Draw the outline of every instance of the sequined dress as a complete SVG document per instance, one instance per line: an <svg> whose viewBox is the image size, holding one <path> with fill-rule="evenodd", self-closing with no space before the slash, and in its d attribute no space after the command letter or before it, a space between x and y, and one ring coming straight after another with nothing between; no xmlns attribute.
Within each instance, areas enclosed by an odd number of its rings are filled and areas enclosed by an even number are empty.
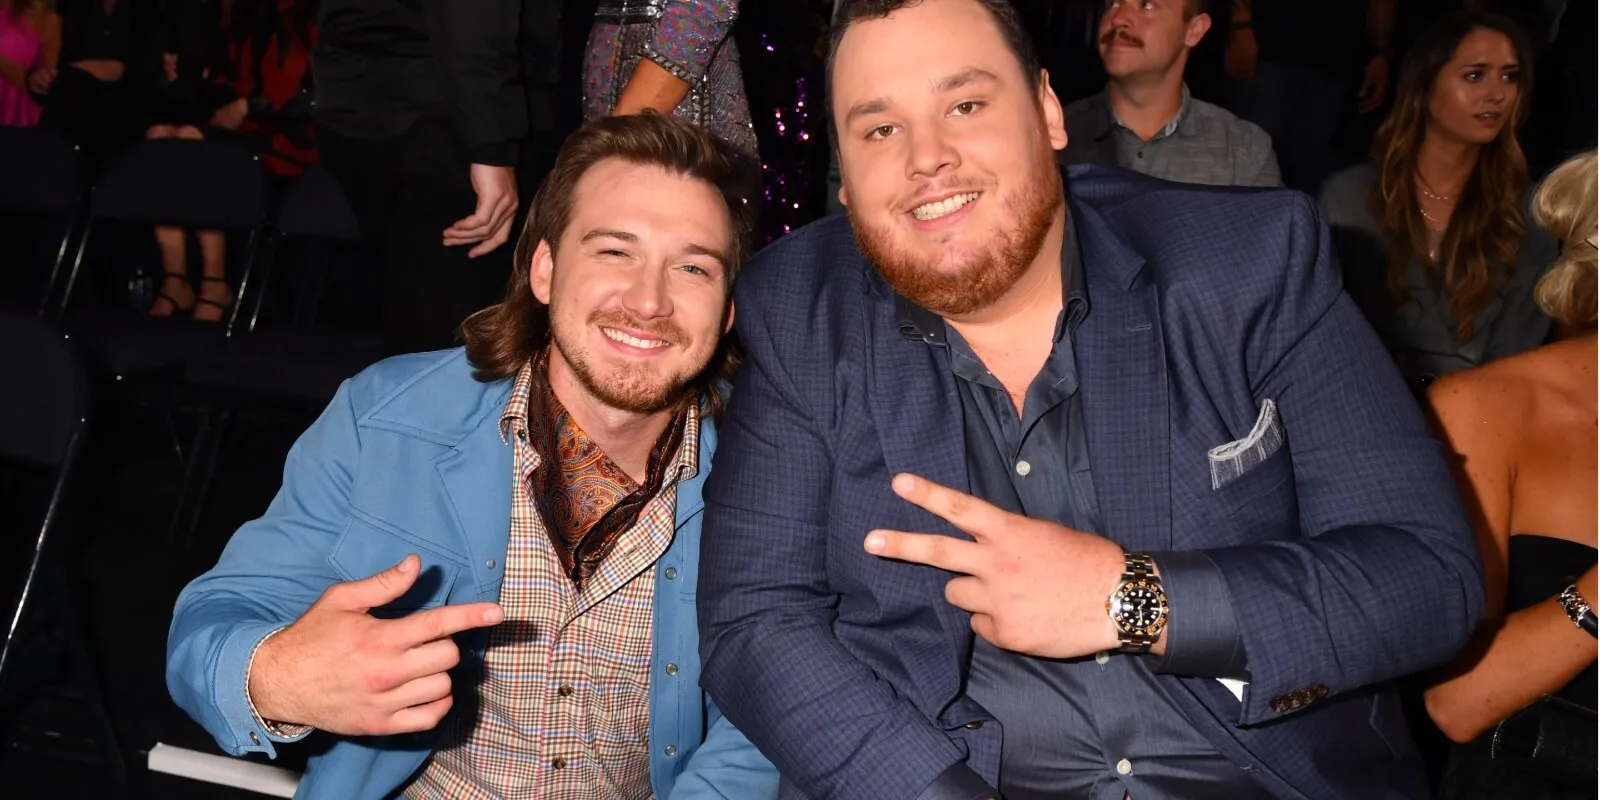
<svg viewBox="0 0 1600 800"><path fill-rule="evenodd" d="M738 0L600 0L585 55L584 80L584 108L586 120L610 114L642 57L647 58L690 85L688 93L673 114L694 122L753 157L756 153L756 140L742 81L738 51L729 34L738 15Z"/></svg>

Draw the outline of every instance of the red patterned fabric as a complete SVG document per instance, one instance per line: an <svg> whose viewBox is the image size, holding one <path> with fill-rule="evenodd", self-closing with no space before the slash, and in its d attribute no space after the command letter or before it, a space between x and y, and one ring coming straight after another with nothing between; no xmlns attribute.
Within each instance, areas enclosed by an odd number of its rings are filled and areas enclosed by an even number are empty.
<svg viewBox="0 0 1600 800"><path fill-rule="evenodd" d="M688 402L683 403L657 441L648 460L646 483L641 487L580 428L556 396L548 379L548 351L535 363L536 374L530 388L528 428L530 444L549 468L539 470L532 478L532 494L565 572L580 591L597 567L614 548L622 532L633 525L645 503L659 492L664 474L680 442Z"/></svg>

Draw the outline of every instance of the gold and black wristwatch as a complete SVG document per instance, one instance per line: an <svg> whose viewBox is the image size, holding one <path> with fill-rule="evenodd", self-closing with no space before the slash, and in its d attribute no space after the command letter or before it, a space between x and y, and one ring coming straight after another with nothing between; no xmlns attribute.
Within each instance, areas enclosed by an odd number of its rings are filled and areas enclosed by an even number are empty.
<svg viewBox="0 0 1600 800"><path fill-rule="evenodd" d="M1125 571L1119 583L1108 598L1107 611L1118 631L1121 651L1131 653L1145 654L1158 640L1167 622L1169 609L1165 592L1155 570L1154 562L1149 556L1129 553L1125 557Z"/></svg>

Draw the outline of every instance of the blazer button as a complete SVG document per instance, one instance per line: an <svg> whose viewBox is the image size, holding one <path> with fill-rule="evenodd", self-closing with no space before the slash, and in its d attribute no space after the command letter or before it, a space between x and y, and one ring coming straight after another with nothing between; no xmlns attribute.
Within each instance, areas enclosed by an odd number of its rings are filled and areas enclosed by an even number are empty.
<svg viewBox="0 0 1600 800"><path fill-rule="evenodd" d="M674 580L678 577L678 572L675 567L667 567L664 571L664 575L667 580Z"/></svg>
<svg viewBox="0 0 1600 800"><path fill-rule="evenodd" d="M254 731L249 732L249 737L253 745L260 746L260 739L258 734Z"/></svg>
<svg viewBox="0 0 1600 800"><path fill-rule="evenodd" d="M677 748L673 745L667 745L664 749L664 754L668 757L675 757L677 753Z"/></svg>
<svg viewBox="0 0 1600 800"><path fill-rule="evenodd" d="M975 721L962 726L969 730L981 730L985 722L982 721Z"/></svg>
<svg viewBox="0 0 1600 800"><path fill-rule="evenodd" d="M665 666L665 673L670 676L675 676L678 672L678 665L670 663Z"/></svg>

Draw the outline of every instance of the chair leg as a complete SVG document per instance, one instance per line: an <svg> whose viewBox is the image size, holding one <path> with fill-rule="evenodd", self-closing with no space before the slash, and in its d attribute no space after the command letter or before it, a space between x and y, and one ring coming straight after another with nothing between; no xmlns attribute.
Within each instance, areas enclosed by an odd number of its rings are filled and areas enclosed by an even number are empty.
<svg viewBox="0 0 1600 800"><path fill-rule="evenodd" d="M30 599L40 578L39 574L49 529L48 526L42 526L32 553L27 571L9 624L7 628L4 643L0 647L0 685L4 684L7 665L12 661L15 641Z"/></svg>
<svg viewBox="0 0 1600 800"><path fill-rule="evenodd" d="M250 230L243 258L244 266L239 285L231 311L228 315L224 335L231 338L250 287L251 278L259 256L260 243L263 233L260 227Z"/></svg>
<svg viewBox="0 0 1600 800"><path fill-rule="evenodd" d="M221 443L232 414L231 408L204 411L199 422L186 466L184 482L169 530L168 543L188 545L192 542L205 506L208 493L214 478Z"/></svg>
<svg viewBox="0 0 1600 800"><path fill-rule="evenodd" d="M269 236L257 259L260 263L261 274L250 318L246 329L249 333L254 331L260 316L275 265L281 237L278 233Z"/></svg>
<svg viewBox="0 0 1600 800"><path fill-rule="evenodd" d="M47 312L68 253L72 248L73 236L78 220L78 212L69 213L65 221L65 228L40 301L39 315L43 316Z"/></svg>
<svg viewBox="0 0 1600 800"><path fill-rule="evenodd" d="M80 236L71 268L61 295L57 313L64 313L68 305L80 271L89 239L93 229L93 218L91 217L84 225ZM49 308L49 297L41 307L41 316Z"/></svg>

